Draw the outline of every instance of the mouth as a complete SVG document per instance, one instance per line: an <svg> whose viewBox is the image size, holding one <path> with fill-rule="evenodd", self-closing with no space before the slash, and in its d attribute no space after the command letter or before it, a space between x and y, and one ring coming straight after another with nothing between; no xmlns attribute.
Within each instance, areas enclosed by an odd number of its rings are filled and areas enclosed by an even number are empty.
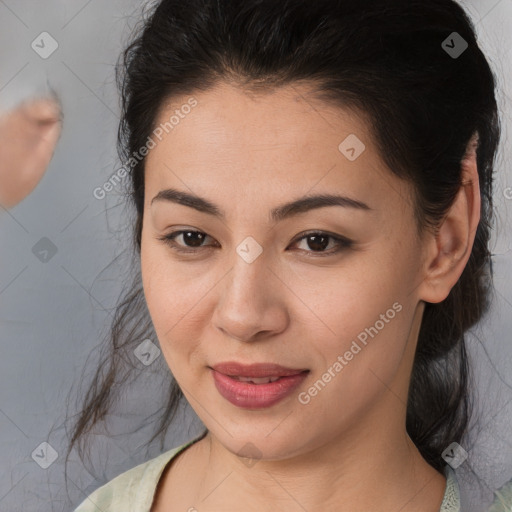
<svg viewBox="0 0 512 512"><path fill-rule="evenodd" d="M231 362L219 364L209 368L212 372L213 380L218 391L223 397L235 406L247 409L258 409L270 407L291 395L304 380L310 370L286 368L279 365L267 363L261 363L250 365L244 365Z"/></svg>

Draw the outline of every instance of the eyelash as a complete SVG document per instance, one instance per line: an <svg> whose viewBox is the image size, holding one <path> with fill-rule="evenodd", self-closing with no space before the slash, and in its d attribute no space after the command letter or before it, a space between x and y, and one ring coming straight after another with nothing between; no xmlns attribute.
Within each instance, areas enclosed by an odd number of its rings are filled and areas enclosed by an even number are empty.
<svg viewBox="0 0 512 512"><path fill-rule="evenodd" d="M291 243L295 244L313 235L317 235L331 239L339 245L339 248L335 250L321 252L315 251L310 251L302 249L300 251L308 253L311 258L331 256L337 254L343 250L351 248L353 245L353 241L321 231L312 231L303 234L298 238L297 238ZM208 236L206 233L196 230L187 229L172 232L167 235L156 238L172 248L171 249L179 253L191 254L197 252L207 246L197 247L199 248L184 249L175 242L175 238L186 233L197 233Z"/></svg>

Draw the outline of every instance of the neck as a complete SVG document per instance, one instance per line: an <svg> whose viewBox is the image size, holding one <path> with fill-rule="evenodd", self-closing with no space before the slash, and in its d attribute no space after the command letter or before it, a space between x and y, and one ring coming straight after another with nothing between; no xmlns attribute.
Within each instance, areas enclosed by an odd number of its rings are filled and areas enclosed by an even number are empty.
<svg viewBox="0 0 512 512"><path fill-rule="evenodd" d="M390 421L384 424L380 414L378 423L372 411L357 427L310 450L289 458L276 460L260 459L249 460L229 451L209 433L202 441L201 464L201 473L198 477L196 490L197 502L207 506L206 510L236 510L239 503L251 503L249 510L276 510L276 504L282 503L284 510L332 510L339 512L406 510L425 511L439 510L446 485L446 479L425 461L405 431L405 427L393 424L392 418L396 418L396 411L390 412L393 407L400 407L400 403L392 393L386 393L381 406L387 409Z"/></svg>

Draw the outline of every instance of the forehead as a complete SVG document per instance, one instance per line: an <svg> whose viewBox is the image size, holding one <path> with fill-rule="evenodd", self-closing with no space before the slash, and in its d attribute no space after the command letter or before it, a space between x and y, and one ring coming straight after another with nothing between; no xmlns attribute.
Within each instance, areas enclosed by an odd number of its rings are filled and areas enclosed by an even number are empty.
<svg viewBox="0 0 512 512"><path fill-rule="evenodd" d="M410 202L408 186L391 173L381 158L374 143L368 120L356 111L342 108L316 99L310 87L296 84L257 94L250 94L238 87L221 83L211 89L173 99L163 104L154 123L155 130L160 127L161 137L146 158L146 187L155 191L172 183L179 183L199 192L206 192L213 187L227 191L243 190L258 194L298 195L311 191L335 190L371 198L375 201L396 203L396 194ZM183 108L190 103L190 98L197 102L193 108ZM172 126L169 121L174 114Z"/></svg>
<svg viewBox="0 0 512 512"><path fill-rule="evenodd" d="M277 150L284 143L299 147L305 144L327 147L334 144L336 149L344 134L355 133L367 144L371 144L371 134L361 115L352 110L343 109L316 99L311 88L301 84L289 85L259 93L250 92L238 87L221 82L211 89L166 101L161 107L154 126L164 126L167 121L185 105L191 96L197 101L197 105L192 108L189 113L180 115L179 123L172 128L172 135L176 142L185 144L184 148L188 148L200 138L202 143L215 153L221 142L224 154L230 145L232 150L237 149L241 152L256 147L266 147Z"/></svg>

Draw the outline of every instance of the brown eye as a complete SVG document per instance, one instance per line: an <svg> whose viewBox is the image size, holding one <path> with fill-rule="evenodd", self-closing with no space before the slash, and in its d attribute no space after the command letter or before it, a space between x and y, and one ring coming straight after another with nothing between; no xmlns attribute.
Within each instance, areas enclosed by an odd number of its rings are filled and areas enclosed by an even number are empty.
<svg viewBox="0 0 512 512"><path fill-rule="evenodd" d="M171 246L175 250L179 252L197 252L196 249L208 246L201 245L208 236L204 233L196 230L179 230L158 238L158 239ZM183 243L177 243L176 239L181 236L182 236Z"/></svg>
<svg viewBox="0 0 512 512"><path fill-rule="evenodd" d="M295 245L305 239L305 244L309 250L305 249L299 249L309 253L317 253L318 256L325 256L335 254L344 249L350 248L354 243L350 240L323 232L310 232L297 239L294 243ZM334 244L335 250L326 251L331 242Z"/></svg>

